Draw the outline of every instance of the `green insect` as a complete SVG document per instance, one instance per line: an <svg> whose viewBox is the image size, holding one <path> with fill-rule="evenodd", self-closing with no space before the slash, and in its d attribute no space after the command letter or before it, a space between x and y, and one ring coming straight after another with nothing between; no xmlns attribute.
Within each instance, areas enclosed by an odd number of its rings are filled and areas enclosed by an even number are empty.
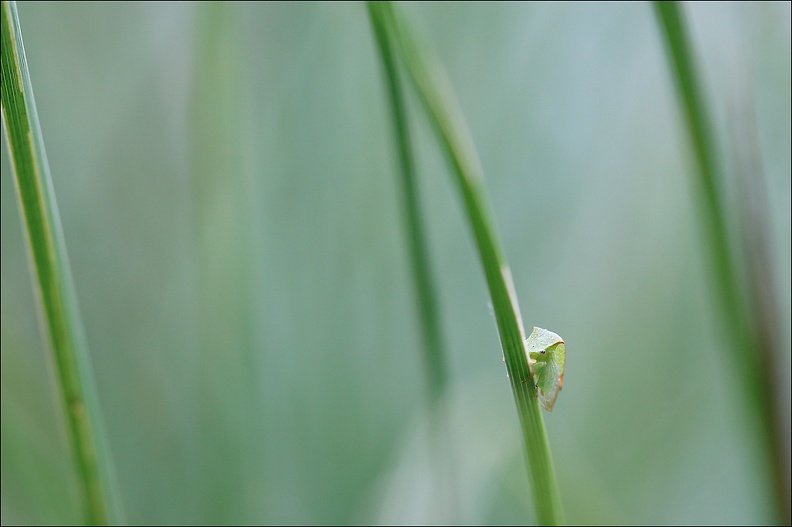
<svg viewBox="0 0 792 527"><path fill-rule="evenodd" d="M536 388L536 394L542 407L550 412L562 387L565 361L565 344L559 335L541 328L533 327L533 331L526 341L526 352L530 369Z"/></svg>

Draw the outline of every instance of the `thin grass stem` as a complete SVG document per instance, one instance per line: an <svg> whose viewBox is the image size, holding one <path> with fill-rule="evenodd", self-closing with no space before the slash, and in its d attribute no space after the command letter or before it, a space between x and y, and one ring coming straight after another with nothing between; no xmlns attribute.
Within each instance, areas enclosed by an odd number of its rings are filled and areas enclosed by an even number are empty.
<svg viewBox="0 0 792 527"><path fill-rule="evenodd" d="M481 170L472 141L450 86L438 64L430 59L416 41L409 26L390 2L370 3L372 13L380 19L390 38L399 61L405 68L417 92L420 101L449 164L461 196L468 221L472 230L490 294L499 335L521 425L529 474L533 487L538 523L552 525L561 523L561 506L543 418L535 394L524 345L526 337L509 268L499 242L491 213L487 203Z"/></svg>
<svg viewBox="0 0 792 527"><path fill-rule="evenodd" d="M384 72L394 131L394 137L399 164L402 213L412 275L419 324L421 332L422 352L427 382L428 407L430 413L433 457L436 461L436 469L441 483L437 490L439 494L446 493L447 499L433 500L441 511L446 503L452 511L456 509L452 440L448 418L442 404L442 398L448 386L447 353L440 322L439 307L435 291L435 281L432 274L426 233L420 207L419 192L407 113L398 69L382 18L377 15L377 9L369 2L368 10Z"/></svg>
<svg viewBox="0 0 792 527"><path fill-rule="evenodd" d="M376 8L369 4L369 11L385 73L399 163L403 213L407 237L410 261L414 279L414 287L421 327L424 356L429 382L429 390L433 400L444 392L447 383L446 352L439 317L439 310L434 287L423 221L421 214L413 151L411 143L407 115L397 68L385 29L380 18L375 15Z"/></svg>
<svg viewBox="0 0 792 527"><path fill-rule="evenodd" d="M84 522L91 524L105 524L122 520L116 496L112 460L105 439L91 365L66 252L66 248L28 71L15 2L2 1L2 76L1 81L3 122L20 205L43 331L47 337L52 355L73 455L82 489Z"/></svg>
<svg viewBox="0 0 792 527"><path fill-rule="evenodd" d="M749 259L748 250L737 251L734 236L730 237L726 220L725 196L720 186L717 150L683 12L677 2L654 2L655 13L664 39L668 59L696 165L694 176L694 195L708 251L714 292L732 345L726 347L735 367L739 369L741 389L746 399L747 418L758 435L758 456L770 482L768 492L777 521L782 524L790 523L790 506L787 462L781 406L777 400L777 358L770 347L763 344L766 340L758 330L755 315L748 307L747 294L740 286L746 282L751 289L753 283L741 276L735 263L735 254ZM747 262L745 268L751 269L751 262Z"/></svg>

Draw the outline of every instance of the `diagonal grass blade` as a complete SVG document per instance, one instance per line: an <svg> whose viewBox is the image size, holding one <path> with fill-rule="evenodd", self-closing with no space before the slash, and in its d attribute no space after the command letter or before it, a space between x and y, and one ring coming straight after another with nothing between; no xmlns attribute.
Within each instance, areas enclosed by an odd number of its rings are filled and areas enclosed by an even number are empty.
<svg viewBox="0 0 792 527"><path fill-rule="evenodd" d="M78 475L82 485L84 504L84 522L92 524L102 524L121 521L115 497L111 458L103 437L103 429L90 361L68 262L64 239L31 86L15 3L3 1L1 10L2 20L2 116L22 214L43 330L47 337L54 361L64 413Z"/></svg>

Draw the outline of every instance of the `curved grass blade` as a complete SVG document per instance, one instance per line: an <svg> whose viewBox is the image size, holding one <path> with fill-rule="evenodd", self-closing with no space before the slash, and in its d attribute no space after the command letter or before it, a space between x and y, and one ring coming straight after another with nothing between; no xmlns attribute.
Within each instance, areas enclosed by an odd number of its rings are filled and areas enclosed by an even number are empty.
<svg viewBox="0 0 792 527"><path fill-rule="evenodd" d="M779 524L790 524L789 473L782 410L776 395L778 359L771 346L766 345L767 335L761 334L741 287L746 281L738 274L734 259L735 252L727 227L724 199L718 180L719 171L714 139L683 14L677 2L654 2L655 13L665 41L667 54L696 163L694 189L698 210L709 252L709 258L714 280L713 286L731 342L728 348L734 365L738 368L749 416L759 437L759 457L771 482L769 491ZM750 258L750 249L738 253L746 258ZM749 260L744 266L750 270L753 266ZM748 279L748 289L756 286Z"/></svg>
<svg viewBox="0 0 792 527"><path fill-rule="evenodd" d="M3 1L1 10L2 22L2 73L1 84L3 121L24 224L43 330L47 336L54 361L63 408L84 500L84 522L92 524L102 524L121 520L115 497L111 458L103 438L103 429L90 361L81 323L56 202L31 86L15 3Z"/></svg>
<svg viewBox="0 0 792 527"><path fill-rule="evenodd" d="M464 204L464 209L472 230L490 294L502 347L521 425L528 464L529 477L532 481L538 522L542 524L554 525L561 523L561 506L544 423L527 360L525 345L526 338L509 268L500 246L491 213L487 204L481 168L463 118L457 106L453 93L438 64L430 61L416 42L407 24L398 14L390 2L369 3L374 16L380 19L393 43L396 54L412 81L431 126L450 165Z"/></svg>

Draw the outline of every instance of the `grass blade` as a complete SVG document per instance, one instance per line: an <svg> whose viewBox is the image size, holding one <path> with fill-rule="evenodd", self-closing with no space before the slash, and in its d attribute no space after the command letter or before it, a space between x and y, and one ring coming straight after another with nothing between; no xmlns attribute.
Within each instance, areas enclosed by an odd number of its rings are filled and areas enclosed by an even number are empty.
<svg viewBox="0 0 792 527"><path fill-rule="evenodd" d="M199 504L210 523L251 523L263 511L264 500L249 500L245 492L238 491L248 485L259 485L265 478L264 440L265 420L261 419L262 385L261 380L262 348L258 344L256 327L263 323L254 316L258 286L257 273L266 271L256 259L259 218L256 209L259 197L247 145L252 144L246 112L250 109L247 91L242 18L245 8L239 3L211 1L194 4L195 46L189 105L190 260L195 264L193 277L195 337L195 354L189 359L197 377L210 388L212 405L194 415L205 445L229 452L221 461L206 465L206 477L194 478L192 492L207 497ZM217 421L225 422L225 430L218 432ZM213 456L212 449L198 455Z"/></svg>
<svg viewBox="0 0 792 527"><path fill-rule="evenodd" d="M480 165L467 129L449 86L437 64L430 62L416 43L408 26L388 2L370 4L373 14L379 18L387 29L401 63L411 78L440 145L450 165L464 204L464 209L473 232L494 309L497 326L522 429L528 464L529 476L532 481L538 522L542 524L557 524L561 522L561 507L545 428L539 404L535 396L525 351L524 342L526 338L509 268L500 246L491 213L487 204Z"/></svg>
<svg viewBox="0 0 792 527"><path fill-rule="evenodd" d="M439 319L439 311L433 284L426 239L420 209L414 158L410 138L407 116L396 65L386 31L380 18L376 16L374 6L369 3L369 11L386 77L401 173L402 204L408 238L410 262L412 268L419 315L421 321L422 337L426 368L428 372L430 394L434 399L443 392L447 384L447 370L444 345Z"/></svg>
<svg viewBox="0 0 792 527"><path fill-rule="evenodd" d="M682 11L676 2L655 2L654 7L665 42L667 54L696 163L695 195L707 245L717 299L732 344L729 348L734 365L738 368L750 420L758 420L753 427L761 437L758 442L759 456L771 482L773 504L779 523L787 525L790 521L789 484L781 406L777 400L776 376L777 358L771 347L765 345L767 335L763 335L757 328L740 287L745 281L738 275L726 222L723 192L719 188L717 161L714 139ZM748 258L749 252L743 251L739 253Z"/></svg>
<svg viewBox="0 0 792 527"><path fill-rule="evenodd" d="M398 69L382 18L378 16L376 7L369 2L368 10L385 76L394 129L394 138L399 161L402 213L404 220L418 316L421 332L424 366L427 373L429 408L432 415L431 423L434 455L438 462L439 477L444 477L444 484L437 486L449 492L448 504L453 504L453 483L455 479L452 475L451 434L444 410L441 406L441 398L448 386L447 355L440 322L439 311L430 264L428 247L420 206L414 156L411 142L407 116ZM444 500L432 500L441 504Z"/></svg>
<svg viewBox="0 0 792 527"><path fill-rule="evenodd" d="M68 262L62 230L32 91L15 3L3 1L1 10L2 20L2 75L1 82L3 122L25 228L30 260L35 276L36 293L44 332L48 338L53 357L71 445L84 497L84 522L92 524L103 524L121 519L115 498L111 459L103 438L103 428L87 349Z"/></svg>

